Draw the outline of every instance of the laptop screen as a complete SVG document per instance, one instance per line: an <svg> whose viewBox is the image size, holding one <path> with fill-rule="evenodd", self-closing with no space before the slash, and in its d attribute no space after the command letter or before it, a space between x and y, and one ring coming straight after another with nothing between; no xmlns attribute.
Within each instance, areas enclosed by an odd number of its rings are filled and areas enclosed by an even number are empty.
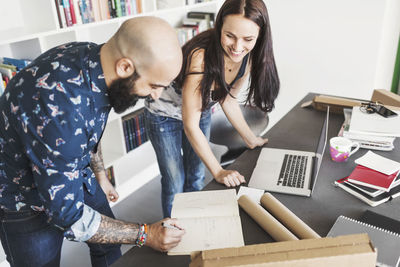
<svg viewBox="0 0 400 267"><path fill-rule="evenodd" d="M315 185L317 179L325 149L328 136L329 113L329 107L328 105L327 110L326 117L323 124L320 135L316 152L316 161L314 165L313 163L313 185L311 189L313 189Z"/></svg>

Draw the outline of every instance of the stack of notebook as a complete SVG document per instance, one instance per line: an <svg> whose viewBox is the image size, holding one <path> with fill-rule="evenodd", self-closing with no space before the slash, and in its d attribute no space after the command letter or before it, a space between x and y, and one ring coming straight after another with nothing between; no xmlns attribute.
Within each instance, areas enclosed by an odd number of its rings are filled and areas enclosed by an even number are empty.
<svg viewBox="0 0 400 267"><path fill-rule="evenodd" d="M371 206L376 206L392 199L400 195L400 177L399 175L400 163L395 162L373 153L369 151L366 155L356 161L357 165L356 167L349 176L335 181L335 185L343 189Z"/></svg>

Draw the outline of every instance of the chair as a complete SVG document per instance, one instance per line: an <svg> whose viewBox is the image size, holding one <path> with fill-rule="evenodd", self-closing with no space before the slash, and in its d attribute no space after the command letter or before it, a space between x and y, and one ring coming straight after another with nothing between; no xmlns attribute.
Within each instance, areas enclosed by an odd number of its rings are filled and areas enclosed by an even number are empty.
<svg viewBox="0 0 400 267"><path fill-rule="evenodd" d="M226 146L228 150L221 158L221 164L223 167L230 164L248 148L245 143L237 131L233 127L225 115L221 107L219 105L214 108L211 119L211 123L210 142L214 143L214 144ZM267 127L269 120L268 115L257 108L248 106L240 105L240 107L245 119L252 130L256 135L261 134Z"/></svg>

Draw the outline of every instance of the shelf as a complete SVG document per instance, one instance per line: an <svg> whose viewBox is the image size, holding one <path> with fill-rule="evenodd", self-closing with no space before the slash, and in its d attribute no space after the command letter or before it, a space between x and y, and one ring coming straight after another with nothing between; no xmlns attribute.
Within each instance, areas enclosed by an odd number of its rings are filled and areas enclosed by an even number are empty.
<svg viewBox="0 0 400 267"><path fill-rule="evenodd" d="M115 187L119 195L119 199L116 203L112 202L110 202L110 206L112 207L117 204L149 182L160 174L159 171L157 163L155 162L144 169L140 172L135 175L134 175L129 179L123 183Z"/></svg>
<svg viewBox="0 0 400 267"><path fill-rule="evenodd" d="M120 118L144 107L144 99L139 99L136 105L135 106L128 109L122 113L120 114L115 113L113 109L109 114L108 121L110 121L115 120Z"/></svg>
<svg viewBox="0 0 400 267"><path fill-rule="evenodd" d="M118 28L121 23L129 18L141 16L158 16L163 17L166 13L190 10L199 8L207 12L204 8L210 6L210 11L215 11L216 9L215 5L217 1L204 2L196 4L179 6L165 9L155 10L155 5L152 1L144 0L143 2L144 12L138 14L89 23L85 24L75 25L71 27L59 28L57 18L54 17L56 13L53 1L45 0L37 0L33 1L29 0L20 0L23 4L28 6L40 4L46 12L41 12L41 14L46 14L46 16L41 16L40 20L34 20L30 11L28 12L26 7L24 7L21 13L25 18L25 27L20 27L15 29L0 31L1 36L7 36L8 38L0 41L0 46L7 45L11 43L24 42L33 39L71 32L88 31L93 31L94 27L100 30L108 24L116 24Z"/></svg>

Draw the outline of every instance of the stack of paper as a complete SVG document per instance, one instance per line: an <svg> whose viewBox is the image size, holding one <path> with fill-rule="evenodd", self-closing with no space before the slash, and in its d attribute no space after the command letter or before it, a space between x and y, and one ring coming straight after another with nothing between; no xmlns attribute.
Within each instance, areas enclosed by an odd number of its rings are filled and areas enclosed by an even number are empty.
<svg viewBox="0 0 400 267"><path fill-rule="evenodd" d="M350 123L352 120L352 109L343 109L345 120L339 133L338 136L342 136L348 138L354 142L359 143L361 148L376 150L391 151L394 147L393 143L396 138L388 136L383 136L380 134L376 134L368 133L368 134L350 131Z"/></svg>
<svg viewBox="0 0 400 267"><path fill-rule="evenodd" d="M336 185L370 205L372 206L376 206L400 195L400 180L399 175L400 171L400 163L391 160L378 155L370 151L369 151L363 156L355 161L358 165L349 176L335 181Z"/></svg>
<svg viewBox="0 0 400 267"><path fill-rule="evenodd" d="M350 124L349 132L354 133L370 135L383 136L396 137L400 137L400 116L397 116L386 118L376 113L369 114L360 110L360 107L356 106L357 107L353 107L351 119Z"/></svg>

